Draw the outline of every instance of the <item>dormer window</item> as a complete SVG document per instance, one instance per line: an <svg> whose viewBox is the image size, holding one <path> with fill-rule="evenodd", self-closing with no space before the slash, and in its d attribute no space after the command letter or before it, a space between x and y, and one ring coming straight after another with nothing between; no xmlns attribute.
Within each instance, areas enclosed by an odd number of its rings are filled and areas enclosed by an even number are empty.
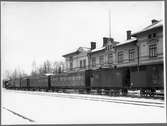
<svg viewBox="0 0 167 126"><path fill-rule="evenodd" d="M156 37L156 33L151 33L153 34L149 34L148 37L150 39L155 38Z"/></svg>

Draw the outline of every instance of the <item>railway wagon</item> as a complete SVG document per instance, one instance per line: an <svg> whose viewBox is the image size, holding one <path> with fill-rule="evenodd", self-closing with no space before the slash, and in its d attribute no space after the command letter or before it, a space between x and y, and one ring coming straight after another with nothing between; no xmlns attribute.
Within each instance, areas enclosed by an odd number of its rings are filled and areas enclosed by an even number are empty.
<svg viewBox="0 0 167 126"><path fill-rule="evenodd" d="M95 70L92 72L91 81L91 87L92 89L96 89L98 91L96 92L101 92L101 90L105 90L105 92L108 92L112 94L119 94L121 93L126 94L127 92L127 90L129 86L130 77L129 79L130 74L128 70L129 69L101 69L99 70Z"/></svg>
<svg viewBox="0 0 167 126"><path fill-rule="evenodd" d="M140 67L140 69L138 70L132 70L130 74L131 87L135 89L139 89L142 95L143 94L147 94L152 95L156 90L163 89L164 85L163 84L163 65L155 65L153 66L146 66L148 67L144 66Z"/></svg>
<svg viewBox="0 0 167 126"><path fill-rule="evenodd" d="M24 89L28 89L29 85L28 84L28 78L22 78L21 81L21 88Z"/></svg>
<svg viewBox="0 0 167 126"><path fill-rule="evenodd" d="M12 80L4 80L3 83L3 88L7 88L8 89L14 87L13 82L12 84Z"/></svg>
<svg viewBox="0 0 167 126"><path fill-rule="evenodd" d="M15 79L13 83L14 83L14 87L17 89L20 89L21 83L21 79L17 78L18 79Z"/></svg>
<svg viewBox="0 0 167 126"><path fill-rule="evenodd" d="M2 81L3 83L2 87L5 88L7 87L7 83L9 82L4 80Z"/></svg>
<svg viewBox="0 0 167 126"><path fill-rule="evenodd" d="M87 71L81 71L77 72L67 73L51 76L51 87L53 90L66 89L72 89L81 91L82 90L89 89L90 85L90 70L85 70Z"/></svg>
<svg viewBox="0 0 167 126"><path fill-rule="evenodd" d="M15 84L14 80L9 80L6 86L9 88L15 88Z"/></svg>
<svg viewBox="0 0 167 126"><path fill-rule="evenodd" d="M48 76L40 76L38 77L30 77L29 80L29 88L33 90L41 90L42 89L47 90L49 88L48 85Z"/></svg>

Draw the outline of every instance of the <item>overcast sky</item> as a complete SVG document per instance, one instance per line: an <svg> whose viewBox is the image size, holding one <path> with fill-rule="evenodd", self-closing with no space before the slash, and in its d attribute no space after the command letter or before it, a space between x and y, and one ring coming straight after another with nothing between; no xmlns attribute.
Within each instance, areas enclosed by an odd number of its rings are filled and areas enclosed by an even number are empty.
<svg viewBox="0 0 167 126"><path fill-rule="evenodd" d="M2 75L4 75L4 71L7 70L13 71L15 68L23 70L27 73L30 73L33 61L35 60L37 64L40 64L47 59L51 61L59 61L65 59L61 56L68 52L80 46L86 47L90 47L90 42L93 41L97 42L97 47L102 46L102 37L109 37L109 10L111 10L111 34L112 38L116 41L124 41L126 38L126 31L131 29L133 33L151 24L151 19L163 19L164 13L164 3L160 1L151 1L147 2L142 2L42 2L1 2L1 31L2 63Z"/></svg>

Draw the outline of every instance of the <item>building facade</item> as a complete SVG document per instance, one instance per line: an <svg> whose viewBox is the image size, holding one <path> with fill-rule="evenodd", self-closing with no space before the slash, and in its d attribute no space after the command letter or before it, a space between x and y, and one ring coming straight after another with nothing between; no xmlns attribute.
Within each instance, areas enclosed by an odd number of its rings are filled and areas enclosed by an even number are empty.
<svg viewBox="0 0 167 126"><path fill-rule="evenodd" d="M103 39L103 46L100 48L96 48L96 44L95 42L91 42L91 48L87 48L81 47L79 48L75 51L67 54L63 56L66 60L66 70L69 71L75 71L89 69L110 68L129 68L130 70L134 70L138 71L141 69L147 69L147 67L156 71L161 71L159 76L163 75L163 23L162 21L152 20L151 24L142 30L131 34L131 30L127 31L127 38L125 41L121 42L115 42L113 38L105 37Z"/></svg>
<svg viewBox="0 0 167 126"><path fill-rule="evenodd" d="M83 47L79 47L78 49L73 51L73 52L68 53L68 54L62 56L65 58L65 65L66 63L65 67L66 65L65 71L67 72L71 72L75 71L84 70L88 68L88 57L87 55L90 50L90 48Z"/></svg>
<svg viewBox="0 0 167 126"><path fill-rule="evenodd" d="M138 40L137 45L139 48L139 65L154 64L159 63L163 63L163 23L162 21L152 20L152 24L151 25L147 27L142 30L132 34L132 36L136 37Z"/></svg>

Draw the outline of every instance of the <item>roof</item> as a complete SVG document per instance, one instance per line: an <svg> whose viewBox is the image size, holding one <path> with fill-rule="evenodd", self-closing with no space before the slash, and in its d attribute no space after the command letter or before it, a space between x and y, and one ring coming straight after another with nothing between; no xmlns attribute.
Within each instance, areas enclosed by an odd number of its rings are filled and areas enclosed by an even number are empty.
<svg viewBox="0 0 167 126"><path fill-rule="evenodd" d="M132 32L132 36L134 36L140 33L150 30L156 28L164 26L163 25L163 21L161 20L152 24L137 32L133 33Z"/></svg>
<svg viewBox="0 0 167 126"><path fill-rule="evenodd" d="M131 38L131 39L121 42L118 44L116 45L118 46L128 44L136 41L138 39L134 37Z"/></svg>
<svg viewBox="0 0 167 126"><path fill-rule="evenodd" d="M86 52L90 50L90 48L86 47L81 47L77 48L76 50L76 48L71 51L68 53L62 56L65 57L72 55L78 54L79 52L86 51Z"/></svg>
<svg viewBox="0 0 167 126"><path fill-rule="evenodd" d="M91 53L101 51L106 48L104 47L104 45L103 47L94 49L91 51Z"/></svg>

